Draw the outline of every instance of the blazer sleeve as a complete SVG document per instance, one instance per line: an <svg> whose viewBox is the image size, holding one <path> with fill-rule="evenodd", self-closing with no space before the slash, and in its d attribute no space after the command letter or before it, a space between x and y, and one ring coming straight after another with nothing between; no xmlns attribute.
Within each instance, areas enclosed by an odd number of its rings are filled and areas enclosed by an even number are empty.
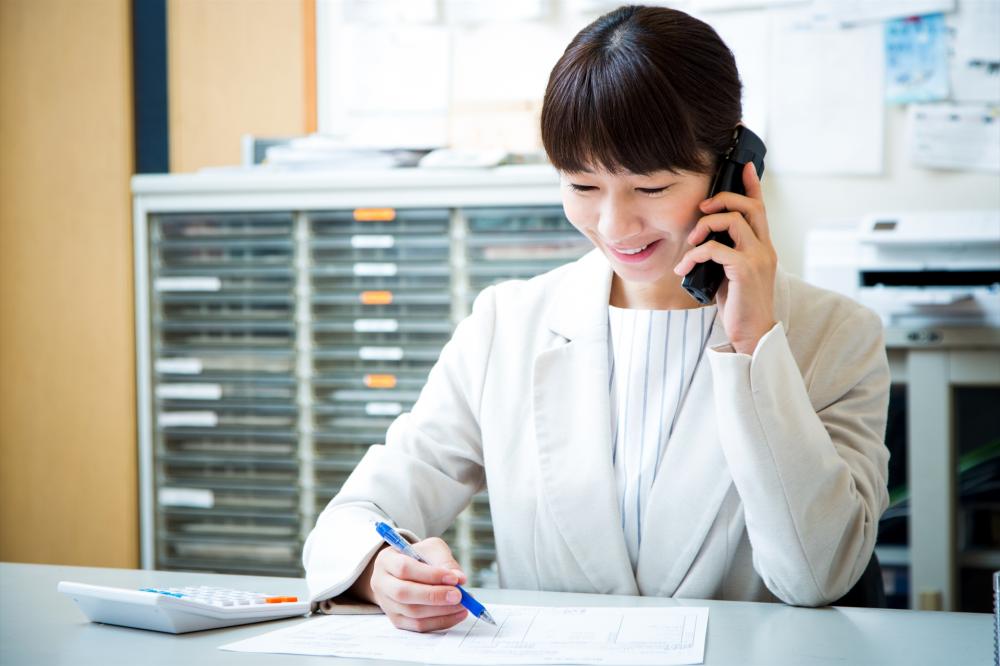
<svg viewBox="0 0 1000 666"><path fill-rule="evenodd" d="M443 533L476 492L485 487L479 417L484 382L495 326L495 294L492 286L481 292L474 303L472 314L459 324L449 342L445 345L411 411L400 415L389 427L383 444L372 445L334 498L321 513L303 548L303 562L312 602L337 596L352 585L382 543L370 522L382 519L395 525L405 537L413 541Z"/></svg>
<svg viewBox="0 0 1000 666"><path fill-rule="evenodd" d="M786 603L807 606L825 605L843 596L861 576L874 550L878 520L888 505L887 468L889 454L884 442L890 379L880 319L868 310L857 306L825 336L813 361L808 389L780 322L762 338L752 356L709 349L721 442L734 483L741 498L755 569L772 593Z"/></svg>

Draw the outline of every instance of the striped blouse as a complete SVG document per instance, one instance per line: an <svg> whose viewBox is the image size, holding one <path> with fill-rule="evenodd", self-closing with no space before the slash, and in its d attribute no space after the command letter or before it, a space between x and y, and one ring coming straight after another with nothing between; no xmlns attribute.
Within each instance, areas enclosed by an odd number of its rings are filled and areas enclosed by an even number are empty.
<svg viewBox="0 0 1000 666"><path fill-rule="evenodd" d="M643 504L647 499L684 396L702 355L717 313L716 305L686 310L647 310L625 309L609 306L609 352L612 453L624 534L633 569L636 569L642 534Z"/></svg>

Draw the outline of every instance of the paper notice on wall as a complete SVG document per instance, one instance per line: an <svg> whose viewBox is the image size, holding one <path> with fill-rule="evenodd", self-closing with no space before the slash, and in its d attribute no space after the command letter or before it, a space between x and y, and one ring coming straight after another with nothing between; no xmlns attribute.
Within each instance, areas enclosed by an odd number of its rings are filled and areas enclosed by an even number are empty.
<svg viewBox="0 0 1000 666"><path fill-rule="evenodd" d="M886 101L892 103L928 102L946 99L949 93L948 60L948 31L943 14L935 14L926 16L892 20L885 23Z"/></svg>
<svg viewBox="0 0 1000 666"><path fill-rule="evenodd" d="M884 30L881 24L842 29L817 24L804 12L772 12L768 135L766 165L776 173L873 175L882 174L884 131Z"/></svg>
<svg viewBox="0 0 1000 666"><path fill-rule="evenodd" d="M755 9L760 9L779 6L783 6L796 4L801 5L813 0L690 0L690 9L694 12L717 12L734 10Z"/></svg>
<svg viewBox="0 0 1000 666"><path fill-rule="evenodd" d="M363 23L431 23L439 20L439 12L437 0L346 0L344 15L348 21Z"/></svg>
<svg viewBox="0 0 1000 666"><path fill-rule="evenodd" d="M943 169L1000 172L1000 106L973 104L934 104L930 105L912 105L908 110L907 126L908 140L912 162L920 166Z"/></svg>
<svg viewBox="0 0 1000 666"><path fill-rule="evenodd" d="M951 84L953 100L960 102L978 101L983 102L1000 102L1000 0L963 0L960 4L958 13L947 16L947 23L954 33L951 63Z"/></svg>
<svg viewBox="0 0 1000 666"><path fill-rule="evenodd" d="M445 0L446 10L449 20L464 23L485 23L511 21L536 21L543 20L551 14L553 1L551 0Z"/></svg>
<svg viewBox="0 0 1000 666"><path fill-rule="evenodd" d="M446 144L450 62L450 39L447 27L432 25L413 26L352 24L344 27L341 32L338 52L339 76L338 98L335 103L340 107L351 144L373 147L392 147L432 148Z"/></svg>
<svg viewBox="0 0 1000 666"><path fill-rule="evenodd" d="M810 9L816 19L840 25L850 25L878 23L887 19L905 18L937 13L953 12L956 7L956 0L814 0Z"/></svg>
<svg viewBox="0 0 1000 666"><path fill-rule="evenodd" d="M767 97L769 86L769 78L767 49L761 46L770 42L771 20L765 12L742 12L738 13L708 13L697 17L712 26L734 54L740 78L743 85L742 96L742 121L767 143L768 111Z"/></svg>

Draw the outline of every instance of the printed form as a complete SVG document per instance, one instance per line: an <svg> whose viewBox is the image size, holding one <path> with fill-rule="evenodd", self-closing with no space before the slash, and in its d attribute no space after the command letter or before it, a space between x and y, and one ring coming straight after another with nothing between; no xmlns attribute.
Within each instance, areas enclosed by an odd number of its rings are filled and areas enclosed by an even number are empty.
<svg viewBox="0 0 1000 666"><path fill-rule="evenodd" d="M602 664L628 666L701 664L703 660L709 609L705 607L544 607L491 604L489 608L498 625L494 627L470 617L448 631L422 634L395 629L386 616L323 616L311 618L295 626L222 646L223 650L245 652L276 653L384 659L441 664L505 665L510 664Z"/></svg>

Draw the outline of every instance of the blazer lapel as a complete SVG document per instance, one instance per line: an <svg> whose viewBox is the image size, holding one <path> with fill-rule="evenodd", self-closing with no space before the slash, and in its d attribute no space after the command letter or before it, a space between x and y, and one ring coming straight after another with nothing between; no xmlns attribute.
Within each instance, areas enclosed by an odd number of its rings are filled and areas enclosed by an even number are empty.
<svg viewBox="0 0 1000 666"><path fill-rule="evenodd" d="M640 548L637 575L642 592L659 596L673 596L690 569L708 534L732 485L732 479L718 438L717 419L726 416L715 404L711 367L705 355L708 349L727 346L729 342L721 317L717 315L703 354L681 405L674 429L668 442L649 496L643 527L644 538ZM780 269L775 277L774 316L788 332L789 327L788 279Z"/></svg>
<svg viewBox="0 0 1000 666"><path fill-rule="evenodd" d="M549 329L566 339L535 357L533 382L535 426L541 478L558 531L596 592L635 595L638 591L624 541L611 456L611 431L607 337L607 312L611 281L611 270L603 256L596 249L574 264L557 287L553 305L547 316Z"/></svg>

